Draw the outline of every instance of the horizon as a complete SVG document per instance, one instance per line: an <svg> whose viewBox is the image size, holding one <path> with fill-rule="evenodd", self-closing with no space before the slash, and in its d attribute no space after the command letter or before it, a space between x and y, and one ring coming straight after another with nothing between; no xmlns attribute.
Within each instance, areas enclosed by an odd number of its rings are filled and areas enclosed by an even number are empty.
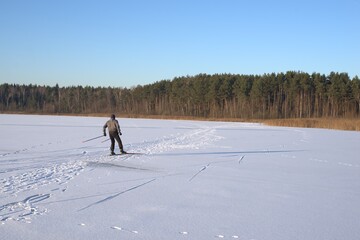
<svg viewBox="0 0 360 240"><path fill-rule="evenodd" d="M23 84L15 83L9 83L5 82L0 84L18 85L22 86L23 85L28 86L30 85L42 87L56 87L58 84L58 87L62 88L75 87L80 87L87 88L85 87L100 88L125 88L130 89L135 88L139 86L141 86L141 87L154 84L158 82L164 81L168 81L172 82L174 79L178 78L195 77L203 74L212 76L217 75L230 75L251 76L263 76L269 74L285 74L288 72L293 72L309 74L311 78L312 73L313 74L318 74L328 76L332 73L341 74L347 74L349 77L350 81L351 81L356 78L360 77L356 75L357 76L352 77L346 72L338 72L332 71L326 74L325 73L315 72L309 73L301 71L287 71L285 72L279 72L275 73L275 72L259 74L250 74L228 73L216 73L212 74L204 73L200 73L193 75L176 76L170 79L165 79L157 80L153 82L149 83L133 85L134 86L114 86L96 85L98 86L90 85L66 85L66 86L56 83L52 85L45 84L27 83Z"/></svg>

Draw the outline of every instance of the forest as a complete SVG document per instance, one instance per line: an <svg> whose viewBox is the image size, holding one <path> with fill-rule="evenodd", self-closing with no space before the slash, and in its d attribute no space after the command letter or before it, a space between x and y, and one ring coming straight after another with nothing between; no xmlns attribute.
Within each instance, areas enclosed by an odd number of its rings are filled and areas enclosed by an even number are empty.
<svg viewBox="0 0 360 240"><path fill-rule="evenodd" d="M74 86L63 87L55 86L23 85L5 83L0 85L0 113L15 112L49 114L103 114L112 113L128 115L176 116L210 118L272 119L291 118L319 118L323 117L346 118L357 118L360 114L360 79L356 76L352 79L345 73L332 72L328 75L317 73L310 74L303 72L289 71L285 73L275 73L259 75L219 74L200 74L193 76L176 77L171 80L163 80L143 86L139 85L130 88L122 87L108 87Z"/></svg>

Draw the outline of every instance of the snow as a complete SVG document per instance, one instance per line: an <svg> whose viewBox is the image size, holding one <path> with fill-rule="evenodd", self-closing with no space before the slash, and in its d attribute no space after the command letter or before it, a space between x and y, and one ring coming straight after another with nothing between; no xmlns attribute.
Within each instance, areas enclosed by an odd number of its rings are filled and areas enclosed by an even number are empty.
<svg viewBox="0 0 360 240"><path fill-rule="evenodd" d="M357 239L360 235L360 132L312 129L269 127L261 124L171 120L119 119L125 150L136 154L109 156L109 141L105 136L88 142L83 141L102 135L102 127L108 118L88 117L13 115L0 114L0 239L147 239L152 240L167 239L240 239L244 240L289 239Z"/></svg>

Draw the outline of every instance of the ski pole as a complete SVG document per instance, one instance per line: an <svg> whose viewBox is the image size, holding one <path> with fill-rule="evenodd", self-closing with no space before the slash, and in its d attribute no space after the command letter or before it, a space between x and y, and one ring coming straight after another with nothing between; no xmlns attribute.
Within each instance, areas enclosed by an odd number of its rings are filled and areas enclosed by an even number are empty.
<svg viewBox="0 0 360 240"><path fill-rule="evenodd" d="M103 135L96 137L86 140L81 143L83 143L94 140L105 136Z"/></svg>

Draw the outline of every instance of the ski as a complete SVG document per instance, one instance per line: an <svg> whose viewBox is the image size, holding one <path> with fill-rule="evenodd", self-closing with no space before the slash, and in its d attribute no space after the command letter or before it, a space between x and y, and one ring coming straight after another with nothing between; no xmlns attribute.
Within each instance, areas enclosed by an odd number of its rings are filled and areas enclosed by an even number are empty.
<svg viewBox="0 0 360 240"><path fill-rule="evenodd" d="M144 153L131 152L127 152L125 153L118 153L108 155L110 156L114 156L129 155L143 155Z"/></svg>

